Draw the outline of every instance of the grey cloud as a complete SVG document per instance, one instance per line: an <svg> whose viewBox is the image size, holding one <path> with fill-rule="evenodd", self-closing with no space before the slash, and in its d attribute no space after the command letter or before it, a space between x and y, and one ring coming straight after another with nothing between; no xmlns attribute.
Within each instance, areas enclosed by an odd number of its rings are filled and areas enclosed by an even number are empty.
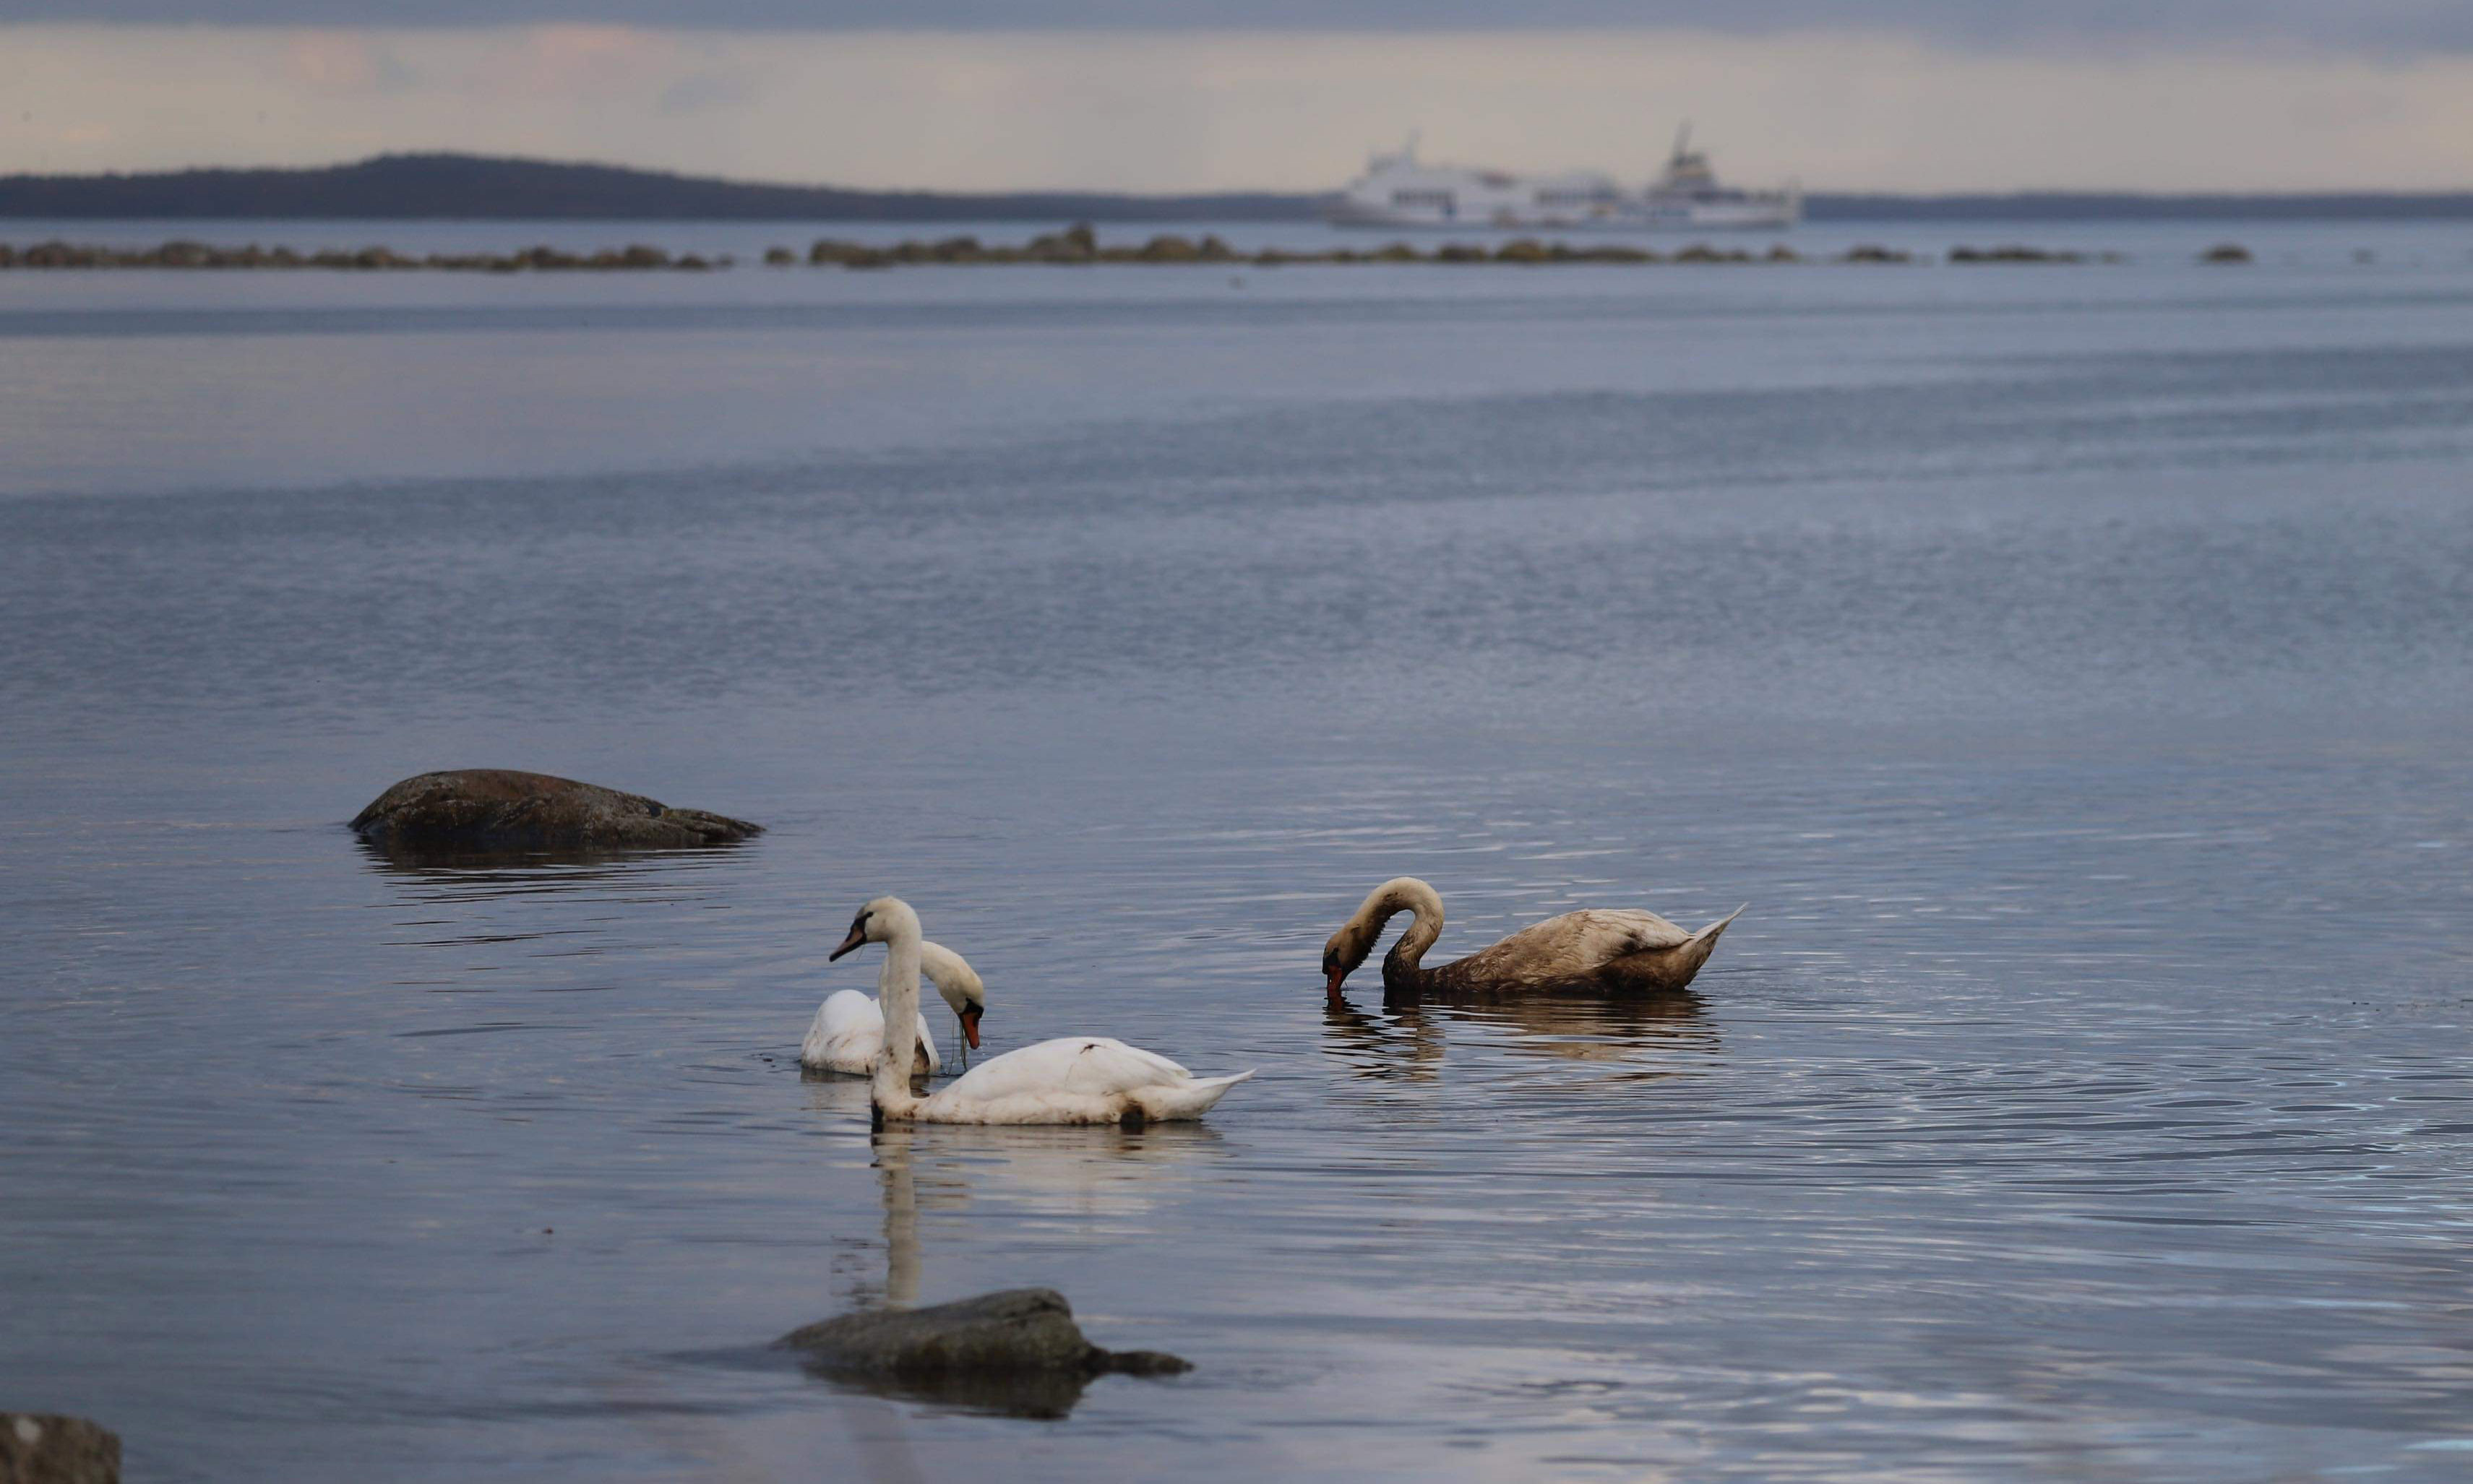
<svg viewBox="0 0 2473 1484"><path fill-rule="evenodd" d="M2401 56L2473 51L2473 6L2459 0L432 0L415 7L379 0L0 0L0 20L420 26L584 22L698 28L1044 30L1118 29L1351 30L1534 29L1683 26L1741 36L1817 28L1900 32L1957 45L1988 48L2241 46Z"/></svg>

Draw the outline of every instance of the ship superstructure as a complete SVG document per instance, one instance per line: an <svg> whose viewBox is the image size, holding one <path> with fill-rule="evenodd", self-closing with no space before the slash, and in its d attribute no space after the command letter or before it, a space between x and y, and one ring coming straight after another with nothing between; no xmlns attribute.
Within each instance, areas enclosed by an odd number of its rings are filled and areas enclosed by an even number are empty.
<svg viewBox="0 0 2473 1484"><path fill-rule="evenodd" d="M1686 124L1658 180L1639 192L1626 192L1610 177L1589 171L1539 178L1420 161L1414 135L1399 152L1373 156L1364 174L1346 187L1326 211L1333 225L1401 228L1784 228L1800 219L1800 195L1793 189L1752 193L1718 183L1704 153L1692 150Z"/></svg>

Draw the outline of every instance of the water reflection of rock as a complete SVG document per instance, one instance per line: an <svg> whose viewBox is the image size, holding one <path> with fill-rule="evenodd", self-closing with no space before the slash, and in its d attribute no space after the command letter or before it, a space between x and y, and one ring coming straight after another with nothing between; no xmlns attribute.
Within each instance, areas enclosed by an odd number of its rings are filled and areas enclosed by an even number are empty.
<svg viewBox="0 0 2473 1484"><path fill-rule="evenodd" d="M474 895L515 894L564 889L643 875L656 869L664 874L716 864L727 853L719 850L697 852L598 849L488 850L420 849L363 840L354 844L365 862L380 874L410 883L423 883Z"/></svg>
<svg viewBox="0 0 2473 1484"><path fill-rule="evenodd" d="M1101 1222L1119 1234L1187 1186L1195 1166L1220 1147L1220 1136L1200 1124L1153 1125L1138 1132L1113 1128L998 1128L890 1124L871 1135L872 1162L881 1202L882 1282L854 1281L844 1294L850 1310L915 1307L933 1285L927 1262L936 1227L1000 1224L1015 1231L1071 1217L1070 1230ZM1014 1378L966 1377L924 1386L892 1378L831 1377L875 1393L1015 1416L1062 1417L1072 1408L1091 1375L1044 1374ZM831 1117L866 1118L869 1089L857 1078L808 1083L809 1107ZM972 1278L1002 1281L1013 1275L978 1274Z"/></svg>
<svg viewBox="0 0 2473 1484"><path fill-rule="evenodd" d="M1520 999L1437 995L1387 998L1379 1011L1361 1010L1342 1000L1326 1004L1326 1039L1357 1075L1372 1079L1428 1081L1437 1078L1448 1050L1447 1026L1455 1021L1510 1031L1509 1051L1569 1061L1628 1065L1644 1076L1669 1076L1676 1069L1667 1064L1677 1051L1715 1052L1720 1044L1717 1025L1705 1017L1702 997L1690 992L1653 996L1547 996Z"/></svg>
<svg viewBox="0 0 2473 1484"><path fill-rule="evenodd" d="M708 874L724 852L520 852L508 854L416 853L363 844L361 857L382 880L399 915L391 947L472 950L493 964L517 956L544 969L555 960L578 972L597 955L623 949L632 958L675 945L650 938L645 910L695 902L719 889L719 878ZM526 989L576 988L567 975L528 975Z"/></svg>

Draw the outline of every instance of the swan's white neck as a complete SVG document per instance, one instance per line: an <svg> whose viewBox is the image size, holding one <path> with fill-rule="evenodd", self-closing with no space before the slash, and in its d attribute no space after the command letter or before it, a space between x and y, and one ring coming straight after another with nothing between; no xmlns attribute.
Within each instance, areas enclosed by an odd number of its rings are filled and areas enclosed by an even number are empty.
<svg viewBox="0 0 2473 1484"><path fill-rule="evenodd" d="M872 1098L879 1112L893 1116L904 1113L919 1101L910 1090L917 1047L918 1002L921 984L922 934L914 919L894 922L886 940L887 953L878 980L878 999L885 1030L872 1084Z"/></svg>

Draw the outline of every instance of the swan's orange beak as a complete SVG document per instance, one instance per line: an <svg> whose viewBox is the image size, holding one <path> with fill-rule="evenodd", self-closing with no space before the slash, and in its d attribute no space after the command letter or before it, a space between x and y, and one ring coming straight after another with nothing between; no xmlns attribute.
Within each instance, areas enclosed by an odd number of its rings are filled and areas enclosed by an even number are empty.
<svg viewBox="0 0 2473 1484"><path fill-rule="evenodd" d="M979 1025L983 1013L982 1007L971 1006L960 1013L959 1019L969 1044L973 1050L981 1045Z"/></svg>
<svg viewBox="0 0 2473 1484"><path fill-rule="evenodd" d="M1343 969L1334 969L1328 971L1327 978L1327 994L1334 999L1340 995L1343 983L1349 971Z"/></svg>
<svg viewBox="0 0 2473 1484"><path fill-rule="evenodd" d="M834 961L862 945L865 941L863 928L855 923L847 937L828 956L828 962Z"/></svg>

